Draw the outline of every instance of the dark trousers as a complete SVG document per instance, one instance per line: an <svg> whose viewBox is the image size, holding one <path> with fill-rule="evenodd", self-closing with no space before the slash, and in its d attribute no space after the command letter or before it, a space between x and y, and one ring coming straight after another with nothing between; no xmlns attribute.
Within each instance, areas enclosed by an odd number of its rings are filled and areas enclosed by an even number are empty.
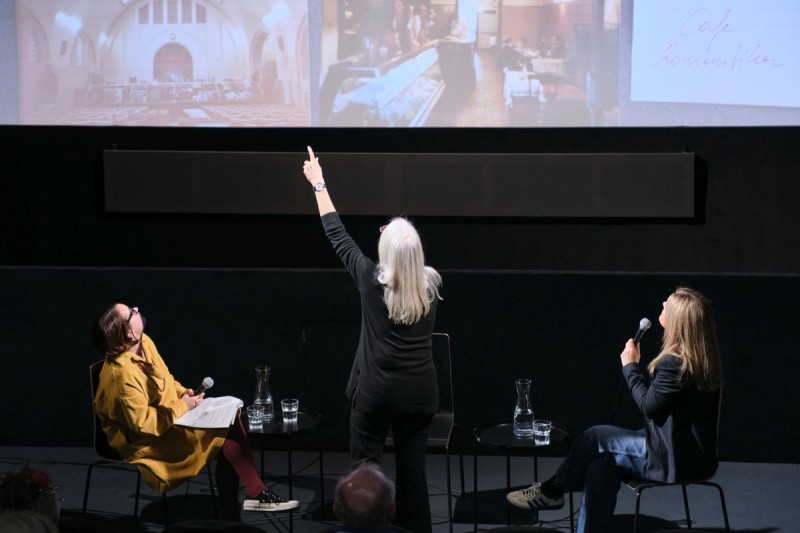
<svg viewBox="0 0 800 533"><path fill-rule="evenodd" d="M432 529L428 496L426 472L426 447L428 431L433 414L408 414L366 413L353 408L350 414L350 449L351 467L355 468L364 463L381 464L383 449L388 430L391 426L395 447L396 473L396 507L395 524L416 533L430 533Z"/></svg>

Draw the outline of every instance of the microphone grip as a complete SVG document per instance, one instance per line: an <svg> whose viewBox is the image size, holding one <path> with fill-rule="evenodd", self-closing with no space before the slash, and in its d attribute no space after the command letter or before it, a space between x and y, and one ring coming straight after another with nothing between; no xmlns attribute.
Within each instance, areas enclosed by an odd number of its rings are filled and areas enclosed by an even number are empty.
<svg viewBox="0 0 800 533"><path fill-rule="evenodd" d="M646 329L639 328L634 337L633 338L633 343L638 345L640 341L646 331Z"/></svg>

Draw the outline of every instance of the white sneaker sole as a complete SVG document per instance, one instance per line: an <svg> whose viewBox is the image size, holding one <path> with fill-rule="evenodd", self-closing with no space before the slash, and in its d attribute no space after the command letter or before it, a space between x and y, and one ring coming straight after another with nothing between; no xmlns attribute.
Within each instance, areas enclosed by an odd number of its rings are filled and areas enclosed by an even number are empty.
<svg viewBox="0 0 800 533"><path fill-rule="evenodd" d="M243 510L248 511L275 512L289 511L299 507L299 502L295 500L291 500L280 504L264 504L252 500L243 502Z"/></svg>

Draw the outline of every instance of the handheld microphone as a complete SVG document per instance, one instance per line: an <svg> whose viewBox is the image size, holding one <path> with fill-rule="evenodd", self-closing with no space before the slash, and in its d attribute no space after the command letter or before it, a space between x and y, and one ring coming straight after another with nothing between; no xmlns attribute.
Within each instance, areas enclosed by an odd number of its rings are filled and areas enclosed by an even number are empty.
<svg viewBox="0 0 800 533"><path fill-rule="evenodd" d="M214 386L214 380L210 377L205 377L202 382L200 386L194 390L196 396L202 393Z"/></svg>
<svg viewBox="0 0 800 533"><path fill-rule="evenodd" d="M633 343L638 344L646 331L651 327L651 321L646 318L642 318L640 321L638 330L633 338Z"/></svg>

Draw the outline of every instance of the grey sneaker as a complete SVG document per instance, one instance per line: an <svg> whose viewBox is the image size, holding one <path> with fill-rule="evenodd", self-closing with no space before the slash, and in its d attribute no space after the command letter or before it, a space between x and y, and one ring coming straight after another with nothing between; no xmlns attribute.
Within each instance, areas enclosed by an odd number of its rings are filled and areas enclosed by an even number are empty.
<svg viewBox="0 0 800 533"><path fill-rule="evenodd" d="M506 497L509 503L519 508L526 509L554 509L562 507L564 503L563 495L556 499L550 498L544 495L541 490L541 483L535 483L529 487L508 493Z"/></svg>
<svg viewBox="0 0 800 533"><path fill-rule="evenodd" d="M279 496L273 490L265 489L256 497L249 497L244 500L243 505L243 510L248 511L276 512L283 511L288 511L297 508L300 503L296 500L287 500Z"/></svg>

